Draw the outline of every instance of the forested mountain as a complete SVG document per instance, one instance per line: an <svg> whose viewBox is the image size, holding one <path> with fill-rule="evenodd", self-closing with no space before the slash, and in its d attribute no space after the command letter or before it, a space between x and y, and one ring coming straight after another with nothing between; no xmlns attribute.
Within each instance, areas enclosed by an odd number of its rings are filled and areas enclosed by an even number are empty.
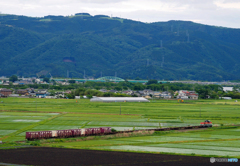
<svg viewBox="0 0 240 166"><path fill-rule="evenodd" d="M51 73L53 77L66 77L68 69L70 77L74 77L83 78L84 69L87 77L100 77L101 73L106 76L114 76L116 71L118 77L132 79L138 77L143 79L176 80L182 80L186 79L215 81L240 79L240 40L240 29L235 29L205 25L184 21L174 21L150 23L145 23L119 18L112 18L102 15L92 16L86 13L79 13L72 16L65 17L61 16L47 16L40 18L11 15L0 15L0 75L9 76L15 74L22 76L33 76Z"/></svg>

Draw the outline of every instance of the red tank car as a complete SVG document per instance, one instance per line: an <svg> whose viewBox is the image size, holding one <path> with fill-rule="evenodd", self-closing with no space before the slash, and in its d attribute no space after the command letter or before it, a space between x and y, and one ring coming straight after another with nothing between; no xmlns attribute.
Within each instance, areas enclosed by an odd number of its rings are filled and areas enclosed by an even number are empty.
<svg viewBox="0 0 240 166"><path fill-rule="evenodd" d="M34 140L35 138L35 133L37 132L26 132L26 139L29 140Z"/></svg>
<svg viewBox="0 0 240 166"><path fill-rule="evenodd" d="M93 128L93 134L96 135L100 134L101 132L100 128Z"/></svg>
<svg viewBox="0 0 240 166"><path fill-rule="evenodd" d="M101 133L102 134L107 133L111 133L111 127L102 127L101 129L100 127Z"/></svg>
<svg viewBox="0 0 240 166"><path fill-rule="evenodd" d="M73 137L77 136L81 136L81 129L72 129L72 136L75 136Z"/></svg>
<svg viewBox="0 0 240 166"><path fill-rule="evenodd" d="M57 130L57 137L62 138L67 138L72 136L72 130L70 129L68 130Z"/></svg>
<svg viewBox="0 0 240 166"><path fill-rule="evenodd" d="M26 132L26 139L31 140L39 139L43 137L42 136L41 132Z"/></svg>
<svg viewBox="0 0 240 166"><path fill-rule="evenodd" d="M206 121L200 123L201 126L210 127L212 127L212 122L208 120L204 120Z"/></svg>
<svg viewBox="0 0 240 166"><path fill-rule="evenodd" d="M85 136L93 135L92 134L92 129L90 128L85 128Z"/></svg>
<svg viewBox="0 0 240 166"><path fill-rule="evenodd" d="M28 140L43 139L52 138L57 137L57 131L39 131L35 132L26 132L26 139Z"/></svg>
<svg viewBox="0 0 240 166"><path fill-rule="evenodd" d="M80 136L88 136L102 134L111 133L111 127L103 127L101 128L94 128L78 129L60 130L44 131L30 132L26 132L26 139L29 140L41 139L56 138L64 138Z"/></svg>

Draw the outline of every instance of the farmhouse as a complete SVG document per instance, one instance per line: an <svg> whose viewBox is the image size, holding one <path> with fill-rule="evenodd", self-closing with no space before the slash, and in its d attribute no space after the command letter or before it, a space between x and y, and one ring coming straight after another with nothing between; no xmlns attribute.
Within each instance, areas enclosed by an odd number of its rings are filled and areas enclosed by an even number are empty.
<svg viewBox="0 0 240 166"><path fill-rule="evenodd" d="M90 100L92 102L150 102L150 101L142 97L95 97Z"/></svg>
<svg viewBox="0 0 240 166"><path fill-rule="evenodd" d="M20 89L16 91L16 94L23 95L29 95L29 93L27 89Z"/></svg>
<svg viewBox="0 0 240 166"><path fill-rule="evenodd" d="M197 100L198 98L198 94L194 91L181 90L177 92L179 93L178 94L177 99L188 99Z"/></svg>
<svg viewBox="0 0 240 166"><path fill-rule="evenodd" d="M12 94L12 90L8 89L1 89L0 92L2 95L3 96L10 96L8 95Z"/></svg>

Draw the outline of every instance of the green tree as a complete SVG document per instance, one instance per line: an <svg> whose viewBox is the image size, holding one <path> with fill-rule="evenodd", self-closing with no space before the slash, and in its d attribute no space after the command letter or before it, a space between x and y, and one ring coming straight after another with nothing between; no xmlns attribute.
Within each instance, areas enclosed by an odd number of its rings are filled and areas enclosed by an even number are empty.
<svg viewBox="0 0 240 166"><path fill-rule="evenodd" d="M136 76L135 80L141 80L141 78L137 77Z"/></svg>
<svg viewBox="0 0 240 166"><path fill-rule="evenodd" d="M113 88L116 90L119 91L123 90L122 89L122 87L119 87L117 86Z"/></svg>
<svg viewBox="0 0 240 166"><path fill-rule="evenodd" d="M48 83L49 83L50 79L46 77L42 80L44 81Z"/></svg>
<svg viewBox="0 0 240 166"><path fill-rule="evenodd" d="M69 80L68 82L73 84L74 83L77 81L73 80Z"/></svg>
<svg viewBox="0 0 240 166"><path fill-rule="evenodd" d="M66 95L68 99L74 99L76 97L71 93Z"/></svg>
<svg viewBox="0 0 240 166"><path fill-rule="evenodd" d="M209 94L209 90L208 89L200 88L202 89L198 89L195 91L199 94L199 98L204 99L206 99Z"/></svg>
<svg viewBox="0 0 240 166"><path fill-rule="evenodd" d="M153 84L157 84L158 82L159 81L155 80L151 79L153 80L147 80L149 81L145 84L148 85Z"/></svg>
<svg viewBox="0 0 240 166"><path fill-rule="evenodd" d="M18 77L16 75L12 75L9 79L9 81L14 82L18 80Z"/></svg>

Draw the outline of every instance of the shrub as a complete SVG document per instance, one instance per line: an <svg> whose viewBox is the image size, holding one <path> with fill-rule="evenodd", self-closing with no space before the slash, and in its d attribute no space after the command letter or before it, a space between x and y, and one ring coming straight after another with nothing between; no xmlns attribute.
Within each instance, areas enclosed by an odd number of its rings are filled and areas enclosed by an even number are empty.
<svg viewBox="0 0 240 166"><path fill-rule="evenodd" d="M112 127L111 132L117 132L117 130L113 128Z"/></svg>

